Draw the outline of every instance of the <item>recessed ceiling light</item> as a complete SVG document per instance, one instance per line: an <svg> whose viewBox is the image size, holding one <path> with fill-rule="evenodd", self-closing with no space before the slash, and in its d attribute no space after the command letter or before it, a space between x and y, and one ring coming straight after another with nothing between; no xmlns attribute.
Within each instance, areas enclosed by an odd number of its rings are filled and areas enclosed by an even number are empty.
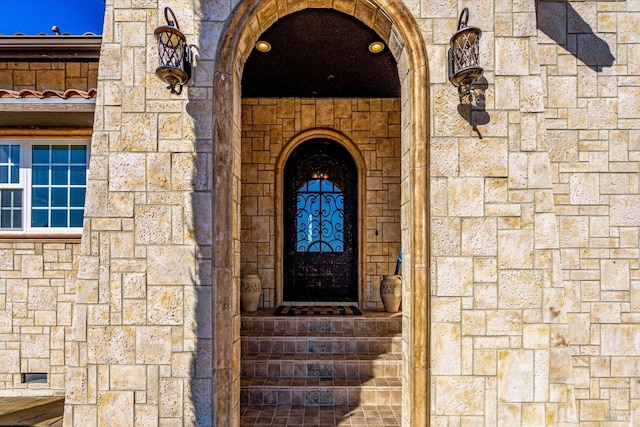
<svg viewBox="0 0 640 427"><path fill-rule="evenodd" d="M378 41L371 43L369 46L369 51L373 53L379 53L384 50L385 46L384 43Z"/></svg>
<svg viewBox="0 0 640 427"><path fill-rule="evenodd" d="M258 41L255 45L256 49L261 52L269 52L271 49L271 44L266 41Z"/></svg>

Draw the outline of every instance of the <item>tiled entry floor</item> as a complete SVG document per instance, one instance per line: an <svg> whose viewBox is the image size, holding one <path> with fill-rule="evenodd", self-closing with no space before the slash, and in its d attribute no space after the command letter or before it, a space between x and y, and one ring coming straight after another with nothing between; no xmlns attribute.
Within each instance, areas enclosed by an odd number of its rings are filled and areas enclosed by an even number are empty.
<svg viewBox="0 0 640 427"><path fill-rule="evenodd" d="M274 316L273 310L261 310L254 313L242 313L241 339L242 343L241 414L240 426L244 427L261 426L399 426L401 422L401 313L390 314L379 311L364 311L362 316Z"/></svg>
<svg viewBox="0 0 640 427"><path fill-rule="evenodd" d="M284 406L266 405L262 406L254 405L242 406L240 425L244 427L254 426L252 427L273 426L277 427L294 426L344 426L359 427L380 426L389 427L400 426L401 409L400 405L364 405L351 407L347 406Z"/></svg>

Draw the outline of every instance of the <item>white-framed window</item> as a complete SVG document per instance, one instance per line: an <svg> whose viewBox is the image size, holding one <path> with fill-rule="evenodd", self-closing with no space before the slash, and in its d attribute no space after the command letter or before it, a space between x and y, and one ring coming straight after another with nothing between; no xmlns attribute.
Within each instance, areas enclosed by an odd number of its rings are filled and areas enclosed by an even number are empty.
<svg viewBox="0 0 640 427"><path fill-rule="evenodd" d="M37 233L81 233L84 212L89 156L89 140L30 139L26 140L12 139L0 139L0 233L32 232Z"/></svg>

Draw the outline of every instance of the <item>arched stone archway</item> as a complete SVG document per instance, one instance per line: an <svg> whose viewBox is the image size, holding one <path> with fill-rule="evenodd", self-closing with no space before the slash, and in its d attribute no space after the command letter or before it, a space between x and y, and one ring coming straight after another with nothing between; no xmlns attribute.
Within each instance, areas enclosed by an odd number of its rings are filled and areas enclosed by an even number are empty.
<svg viewBox="0 0 640 427"><path fill-rule="evenodd" d="M335 3L322 1L313 3L312 7L333 8L353 16L375 30L391 49L396 59L402 88L402 236L404 289L403 322L404 359L403 364L403 425L427 425L429 405L429 199L429 167L428 72L425 46L414 18L402 3L384 0L376 3L366 3L358 1ZM239 398L240 318L237 294L240 272L239 252L240 232L239 202L241 126L241 83L244 64L260 34L282 17L307 7L304 3L278 3L270 1L254 0L240 4L231 16L223 33L216 58L216 71L214 79L214 187L213 253L213 329L219 334L214 339L213 373L214 391L214 424L222 426L224 419L239 420Z"/></svg>

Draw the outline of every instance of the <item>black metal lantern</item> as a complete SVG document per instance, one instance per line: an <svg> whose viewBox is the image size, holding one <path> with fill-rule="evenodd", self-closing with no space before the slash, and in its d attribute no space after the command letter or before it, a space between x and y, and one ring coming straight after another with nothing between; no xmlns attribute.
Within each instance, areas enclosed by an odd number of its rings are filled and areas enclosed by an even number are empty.
<svg viewBox="0 0 640 427"><path fill-rule="evenodd" d="M458 31L450 38L450 48L448 52L449 74L449 79L454 86L458 87L460 96L471 91L472 86L483 74L483 70L479 65L479 42L482 32L479 28L467 26L469 14L469 10L465 7L461 13L458 23Z"/></svg>
<svg viewBox="0 0 640 427"><path fill-rule="evenodd" d="M188 83L191 76L191 57L190 48L187 44L184 34L180 31L179 26L174 14L170 8L166 6L164 13L167 25L156 28L154 33L157 39L160 65L156 70L156 75L170 86L166 87L174 94L180 94L182 91L182 86ZM168 19L170 14L173 19Z"/></svg>

